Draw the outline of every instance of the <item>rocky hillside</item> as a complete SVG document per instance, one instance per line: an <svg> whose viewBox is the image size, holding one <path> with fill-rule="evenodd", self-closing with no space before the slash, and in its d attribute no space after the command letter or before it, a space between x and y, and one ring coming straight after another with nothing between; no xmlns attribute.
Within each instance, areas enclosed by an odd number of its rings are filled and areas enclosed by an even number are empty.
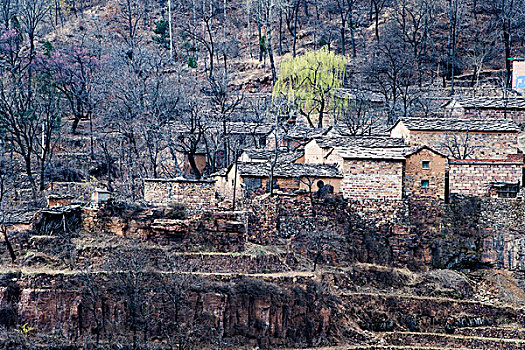
<svg viewBox="0 0 525 350"><path fill-rule="evenodd" d="M279 203L267 199L252 211L189 213L182 207L146 207L111 203L101 208L64 207L40 212L31 230L11 237L17 260L11 263L7 252L1 254L3 265L0 278L1 345L6 349L83 349L87 346L98 349L121 347L152 349L187 348L312 348L331 346L335 349L495 349L499 348L520 349L525 345L524 292L525 278L521 269L492 261L480 258L482 248L474 245L481 237L471 232L471 243L453 229L462 228L458 222L437 233L449 217L428 222L425 229L420 222L405 223L405 233L393 233L391 224L372 230L371 226L347 225L358 220L351 213L343 214L344 203L322 203L314 217L330 225L333 233L328 238L309 229L306 241L300 228L308 227L309 216L303 209L284 200ZM266 206L265 213L276 213L277 219L254 218ZM435 269L445 259L460 270ZM440 254L444 247L456 258ZM404 219L422 218L419 212ZM478 223L471 230L477 230L487 224ZM495 246L495 255L505 254ZM425 255L426 246L432 254Z"/></svg>

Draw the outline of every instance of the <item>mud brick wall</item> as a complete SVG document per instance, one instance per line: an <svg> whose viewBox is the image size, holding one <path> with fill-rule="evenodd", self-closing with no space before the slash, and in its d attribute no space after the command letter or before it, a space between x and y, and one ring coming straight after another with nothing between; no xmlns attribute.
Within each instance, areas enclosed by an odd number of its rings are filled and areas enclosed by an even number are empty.
<svg viewBox="0 0 525 350"><path fill-rule="evenodd" d="M200 181L196 180L176 179L144 179L144 200L153 203L167 204L171 202L180 203L184 203L190 209L195 209L200 210L213 208L216 203L215 181L205 180Z"/></svg>
<svg viewBox="0 0 525 350"><path fill-rule="evenodd" d="M517 153L518 146L517 133L475 132L471 131L468 135L468 145L472 151L470 158L477 159L506 159L507 155ZM421 131L417 131L411 130L409 144L418 145L426 145L452 157L447 147L454 142L454 135L456 135L456 140L460 143L467 138L466 133L456 133Z"/></svg>
<svg viewBox="0 0 525 350"><path fill-rule="evenodd" d="M343 197L351 200L358 199L401 199L403 190L403 162L399 161L375 160L345 160L343 164L343 170L344 178L342 182L341 189Z"/></svg>
<svg viewBox="0 0 525 350"><path fill-rule="evenodd" d="M490 187L490 182L501 182L514 183L521 182L522 176L523 162L509 162L461 160L449 161L449 175L450 193L471 196L486 196Z"/></svg>
<svg viewBox="0 0 525 350"><path fill-rule="evenodd" d="M447 164L447 159L427 149L424 149L419 152L408 157L406 161L405 172L405 180L404 184L405 188L405 195L407 198L426 197L445 199L445 175ZM423 161L429 161L429 168L423 168L422 165ZM429 181L429 187L423 187L421 182L425 180Z"/></svg>

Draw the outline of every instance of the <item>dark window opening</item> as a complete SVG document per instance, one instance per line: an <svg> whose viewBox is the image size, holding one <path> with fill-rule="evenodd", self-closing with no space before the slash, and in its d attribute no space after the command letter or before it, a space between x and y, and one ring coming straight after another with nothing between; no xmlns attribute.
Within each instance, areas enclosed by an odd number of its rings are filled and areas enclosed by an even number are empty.
<svg viewBox="0 0 525 350"><path fill-rule="evenodd" d="M429 169L430 167L430 161L422 161L422 168L425 169Z"/></svg>
<svg viewBox="0 0 525 350"><path fill-rule="evenodd" d="M520 188L520 184L518 183L495 183L491 185L493 186L492 187L496 192L497 193L499 198L516 198L518 193L519 193Z"/></svg>
<svg viewBox="0 0 525 350"><path fill-rule="evenodd" d="M260 178L245 178L244 182L247 190L251 190L255 189L263 187L262 186L262 179Z"/></svg>
<svg viewBox="0 0 525 350"><path fill-rule="evenodd" d="M428 188L429 186L429 180L422 180L421 182L421 186L424 188Z"/></svg>

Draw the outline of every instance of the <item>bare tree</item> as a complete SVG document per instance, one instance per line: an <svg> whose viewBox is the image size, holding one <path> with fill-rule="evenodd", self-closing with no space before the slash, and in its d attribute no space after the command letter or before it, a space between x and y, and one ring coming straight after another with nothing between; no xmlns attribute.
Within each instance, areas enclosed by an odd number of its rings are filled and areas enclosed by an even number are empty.
<svg viewBox="0 0 525 350"><path fill-rule="evenodd" d="M445 140L442 145L448 152L450 156L456 159L468 159L472 157L476 151L476 147L472 144L470 134L468 130L464 133L447 133L445 136Z"/></svg>

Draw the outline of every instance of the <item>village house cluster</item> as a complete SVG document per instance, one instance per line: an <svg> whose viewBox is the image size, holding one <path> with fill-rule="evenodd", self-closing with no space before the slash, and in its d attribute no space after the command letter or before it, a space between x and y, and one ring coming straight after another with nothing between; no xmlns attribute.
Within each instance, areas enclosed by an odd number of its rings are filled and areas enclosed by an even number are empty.
<svg viewBox="0 0 525 350"><path fill-rule="evenodd" d="M303 193L332 194L351 200L400 200L408 198L428 198L434 200L446 201L452 196L494 196L502 198L518 197L523 181L524 160L518 144L519 127L525 120L525 99L518 97L505 101L501 99L481 97L480 98L452 99L443 106L444 114L439 117L416 118L412 117L401 118L383 134L362 136L348 136L343 126L337 125L322 129L315 129L297 125L279 138L269 128L257 138L264 141L243 150L230 166L212 174L211 179L201 180L169 180L145 179L145 199L149 202L187 201L196 206L206 206L209 202L240 201L273 191L283 194Z"/></svg>

